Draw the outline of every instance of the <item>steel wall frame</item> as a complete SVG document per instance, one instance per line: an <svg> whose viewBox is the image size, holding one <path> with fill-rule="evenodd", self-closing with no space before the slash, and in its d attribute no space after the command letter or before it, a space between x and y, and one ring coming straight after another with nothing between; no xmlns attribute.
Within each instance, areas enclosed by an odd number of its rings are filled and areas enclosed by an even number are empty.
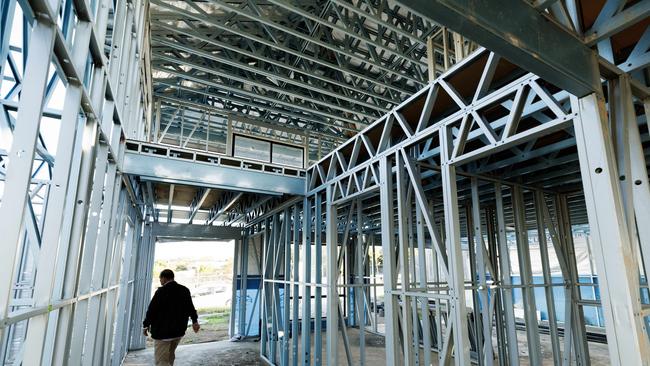
<svg viewBox="0 0 650 366"><path fill-rule="evenodd" d="M622 127L610 131L603 122L608 118L596 113L595 94L579 100L560 90L550 91L547 83L534 75L523 73L498 88L489 88L494 53L479 50L308 169L302 221L290 223L304 232L301 252L306 259L321 241L313 238L321 232L326 232L328 274L346 270L346 242L359 235L357 221L348 216L361 201L380 198L381 225L371 220L365 222L371 232L382 232L386 302L386 359L388 364L415 364L420 357L436 357L408 346L415 341L433 345L440 363L465 365L475 361L484 366L496 362L492 355L498 353L500 365L519 365L512 300L513 291L523 291L525 302L524 311L531 364L540 364L538 323L533 289L542 287L548 304L553 304L553 288L565 288L565 323L560 323L552 309L548 328L552 335L553 364L590 364L582 306L601 306L600 302L581 298L573 246L572 217L581 220L581 214L569 213L568 195L530 185L471 173L472 162L564 130L566 140L578 145L589 222L595 227L618 221L621 235L614 240L620 247L607 246L608 254L594 254L600 270L600 289L617 288L616 302L604 290L603 309L628 316L626 325L606 319L612 364L642 364L650 359L647 333L642 335L645 314L639 299L638 266L632 264L624 276L606 274L606 267L623 268L616 260L638 263L647 239L643 229L631 231L626 221L644 219L647 195L645 155L638 132L638 119L631 107L634 93L647 108L647 91L637 84L632 88L626 76L609 75L613 96L609 100L609 110L623 109L621 116L611 119ZM329 364L338 359L340 337L349 356L346 328L338 318L345 317L349 323L364 321L352 314L356 301L343 313L333 300L358 284L335 276L322 283L312 280L309 259L298 261L304 275L300 281L281 279L272 272L266 273L263 286L302 285L303 312L301 332L303 351L292 362L306 364L321 362L303 347L311 342L312 317L307 300L315 289L325 288L328 293L326 343ZM620 178L627 204L595 210L594 202L621 202L621 187L613 180L600 184L596 194L590 181L616 166L615 157L635 180ZM482 77L468 104L452 85L453 77L478 64L483 65ZM261 356L273 364L290 364L284 356L277 357L272 342L279 342L277 320L270 316ZM435 262L421 267L436 266L436 279L418 274L415 251L427 245L436 251ZM533 282L530 266L530 232L538 233L543 281ZM514 226L522 284L511 283L511 265L505 253L510 253L508 227ZM455 109L440 118L432 115L436 98L443 91L453 100ZM495 120L486 120L480 111L490 105L502 104L509 99L508 114ZM268 239L277 235L277 221L288 217L276 210L269 213L263 226ZM603 135L601 147L587 144L581 136L586 119L591 119L589 130ZM553 283L548 266L550 251L558 258L564 283ZM414 325L433 315L436 331L418 334ZM539 126L519 123L541 111L554 118L537 118ZM629 146L634 158L624 149L618 154L608 145L622 131L618 148ZM442 205L424 192L442 188ZM432 313L415 310L428 303L431 298L437 310ZM266 249L279 257L284 243ZM582 167L583 162L595 160L601 169ZM625 334L625 341L613 335L624 329L638 329ZM495 350L490 341L495 327L499 341ZM558 328L564 330L564 348L560 350ZM280 304L269 296L269 314ZM465 317L467 304L473 304L473 318ZM612 217L603 221L594 213L604 211ZM325 207L326 218L313 211ZM469 249L469 263L460 253ZM595 246L604 241L594 234ZM423 179L438 181L424 186ZM313 229L322 222L326 225L321 229ZM410 105L418 105L416 115ZM442 210L445 219L436 218Z"/></svg>
<svg viewBox="0 0 650 366"><path fill-rule="evenodd" d="M12 0L3 2L2 21L3 37L0 44L0 79L13 88L2 96L2 124L8 123L12 130L2 129L3 141L10 137L10 151L2 151L2 183L4 187L0 209L3 236L1 261L7 270L0 283L0 356L3 361L26 364L120 364L129 344L120 342L131 334L131 347L141 343L139 327L127 326L129 320L141 315L141 305L130 303L135 290L139 297L151 283L143 269L135 277L134 261L153 261L147 240L139 240L151 230L142 229L142 214L122 186L131 184L121 173L125 137L141 138L148 133L151 94L141 56L150 54L144 40L148 35L148 2L143 0L127 1L42 1L17 2ZM15 263L28 263L33 260L33 295L17 300L14 295L19 271ZM44 145L41 125L49 123L45 118L60 120L57 155L49 153ZM50 173L49 180L43 181L35 178L34 168L42 169L44 163ZM46 106L52 98L62 100L60 111ZM34 212L33 203L39 197L44 198L37 216ZM23 47L10 46L13 37L23 37ZM13 22L21 22L25 27L13 27L23 34L12 32ZM22 56L23 66L13 62L17 54ZM33 218L42 220L35 227L29 226ZM20 345L18 350L8 347L10 342ZM21 250L29 244L32 252ZM29 239L24 239L25 230L30 234Z"/></svg>

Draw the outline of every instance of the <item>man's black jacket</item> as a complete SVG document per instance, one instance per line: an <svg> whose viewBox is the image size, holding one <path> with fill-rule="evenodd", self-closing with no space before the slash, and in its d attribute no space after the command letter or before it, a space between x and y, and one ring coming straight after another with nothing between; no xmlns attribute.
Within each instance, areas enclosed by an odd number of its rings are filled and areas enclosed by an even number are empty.
<svg viewBox="0 0 650 366"><path fill-rule="evenodd" d="M173 281L171 281L157 289L149 305L143 325L145 328L150 326L151 334L152 338L160 340L181 337L185 334L188 317L191 318L193 323L196 323L198 317L192 301L189 289Z"/></svg>

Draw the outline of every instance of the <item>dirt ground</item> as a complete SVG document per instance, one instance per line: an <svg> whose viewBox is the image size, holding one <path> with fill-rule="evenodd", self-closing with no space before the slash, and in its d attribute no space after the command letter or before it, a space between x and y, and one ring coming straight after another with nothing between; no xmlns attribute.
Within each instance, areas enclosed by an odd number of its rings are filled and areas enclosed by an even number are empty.
<svg viewBox="0 0 650 366"><path fill-rule="evenodd" d="M219 341L229 340L228 329L228 325L230 314L229 312L216 312L218 313L202 314L199 315L199 323L201 327L200 331L198 333L194 333L192 329L188 328L185 335L181 340L180 345L196 344ZM146 340L146 348L153 348L153 339L149 336Z"/></svg>

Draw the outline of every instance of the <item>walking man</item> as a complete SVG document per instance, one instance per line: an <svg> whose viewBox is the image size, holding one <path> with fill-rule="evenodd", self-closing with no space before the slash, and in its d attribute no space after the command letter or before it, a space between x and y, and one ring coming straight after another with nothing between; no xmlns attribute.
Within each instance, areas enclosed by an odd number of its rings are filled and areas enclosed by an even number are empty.
<svg viewBox="0 0 650 366"><path fill-rule="evenodd" d="M189 289L175 282L173 270L168 269L162 270L159 277L161 285L156 291L148 307L143 325L143 335L148 336L149 330L154 341L155 366L173 366L175 358L175 350L186 331L188 318L192 318L192 327L195 333L199 331L198 317L192 301Z"/></svg>

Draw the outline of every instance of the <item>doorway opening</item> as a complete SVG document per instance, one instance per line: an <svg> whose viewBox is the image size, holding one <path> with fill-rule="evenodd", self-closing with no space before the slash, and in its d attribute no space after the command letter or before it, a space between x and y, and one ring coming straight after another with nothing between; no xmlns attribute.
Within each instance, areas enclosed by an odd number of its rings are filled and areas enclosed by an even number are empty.
<svg viewBox="0 0 650 366"><path fill-rule="evenodd" d="M170 269L174 272L176 282L187 287L192 295L192 300L199 316L201 330L196 334L189 327L180 344L192 344L226 340L230 338L230 332L231 305L233 293L233 270L235 241L182 241L168 239L156 241L153 269L151 298L160 285L158 277L162 269ZM153 340L148 337L146 347L153 347Z"/></svg>

